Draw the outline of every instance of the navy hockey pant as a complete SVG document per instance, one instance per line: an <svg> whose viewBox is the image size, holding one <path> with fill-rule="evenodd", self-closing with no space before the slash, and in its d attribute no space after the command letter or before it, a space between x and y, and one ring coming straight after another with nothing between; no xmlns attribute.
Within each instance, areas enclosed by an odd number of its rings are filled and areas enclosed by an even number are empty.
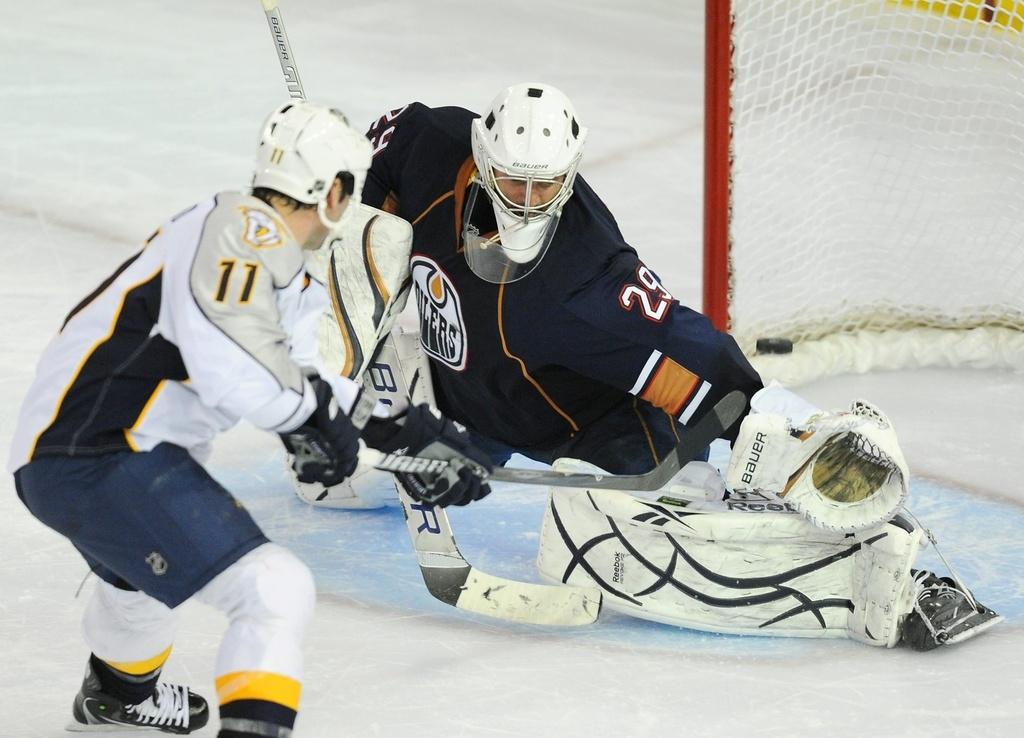
<svg viewBox="0 0 1024 738"><path fill-rule="evenodd" d="M97 575L115 586L140 590L173 608L183 602L246 553L268 540L241 504L217 482L182 448L165 442L148 452L121 452L89 457L44 456L19 469L15 475L17 494L36 518L71 541Z"/></svg>

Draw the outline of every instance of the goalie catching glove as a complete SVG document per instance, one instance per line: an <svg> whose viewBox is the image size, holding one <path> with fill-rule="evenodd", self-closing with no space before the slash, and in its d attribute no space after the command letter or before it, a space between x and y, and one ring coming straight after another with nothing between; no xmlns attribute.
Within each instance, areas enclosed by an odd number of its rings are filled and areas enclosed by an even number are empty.
<svg viewBox="0 0 1024 738"><path fill-rule="evenodd" d="M406 472L393 472L410 495L417 500L442 507L453 505L461 506L482 498L491 492L485 480L492 468L489 457L471 443L468 434L446 418L434 413L425 403L408 407L403 413L387 418L371 417L363 433L363 440L370 446L384 452L448 462L440 471Z"/></svg>
<svg viewBox="0 0 1024 738"><path fill-rule="evenodd" d="M766 493L783 498L814 524L824 529L848 533L880 525L892 518L902 505L907 491L909 472L890 421L880 410L865 401L855 401L847 413L829 413L819 410L779 385L772 384L754 395L751 402L752 412L743 420L730 460L726 483L730 489Z"/></svg>

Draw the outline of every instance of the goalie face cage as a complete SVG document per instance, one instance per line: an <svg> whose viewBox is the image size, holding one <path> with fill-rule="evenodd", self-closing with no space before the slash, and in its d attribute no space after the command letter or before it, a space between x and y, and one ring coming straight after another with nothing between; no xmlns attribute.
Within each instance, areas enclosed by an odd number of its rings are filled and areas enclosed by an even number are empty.
<svg viewBox="0 0 1024 738"><path fill-rule="evenodd" d="M1023 366L1024 354L1024 2L1016 0L706 0L705 242L704 309L719 328L728 328L749 355L760 338L788 338L796 345L791 355L754 357L762 372L791 383L834 372L920 365Z"/></svg>

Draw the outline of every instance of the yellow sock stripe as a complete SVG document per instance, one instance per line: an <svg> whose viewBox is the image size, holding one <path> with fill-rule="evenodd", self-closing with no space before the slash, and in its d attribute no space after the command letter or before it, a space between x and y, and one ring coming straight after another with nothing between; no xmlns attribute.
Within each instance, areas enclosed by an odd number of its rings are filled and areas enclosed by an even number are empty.
<svg viewBox="0 0 1024 738"><path fill-rule="evenodd" d="M143 675L161 668L168 658L172 650L172 646L169 647L153 658L146 660L134 662L118 662L103 660L107 665L121 672L135 676Z"/></svg>
<svg viewBox="0 0 1024 738"><path fill-rule="evenodd" d="M238 700L261 700L275 703L296 711L298 710L301 687L300 682L285 676L271 672L253 671L231 673L219 676L215 681L219 704L223 705Z"/></svg>

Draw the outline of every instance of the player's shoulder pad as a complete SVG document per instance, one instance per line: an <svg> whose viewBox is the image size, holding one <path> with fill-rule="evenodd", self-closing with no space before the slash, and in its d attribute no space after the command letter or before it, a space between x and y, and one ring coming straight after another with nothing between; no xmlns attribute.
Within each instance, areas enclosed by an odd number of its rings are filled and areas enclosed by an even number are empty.
<svg viewBox="0 0 1024 738"><path fill-rule="evenodd" d="M637 253L624 239L619 230L595 214L585 202L573 202L575 194L565 208L562 221L558 226L552 242L539 270L550 289L566 296L589 292L603 284L617 284L634 272L639 261Z"/></svg>
<svg viewBox="0 0 1024 738"><path fill-rule="evenodd" d="M203 239L204 249L212 249L224 258L231 258L259 262L272 273L274 285L281 286L289 282L302 267L303 259L302 251L278 213L272 207L255 197L239 192L225 192L217 195L217 205L211 214Z"/></svg>
<svg viewBox="0 0 1024 738"><path fill-rule="evenodd" d="M565 251L557 251L561 244L552 243L550 249L541 266L546 292L565 313L603 333L636 338L635 330L646 324L627 319L631 312L628 305L623 305L624 295L637 280L638 270L644 266L637 254L620 236L601 229L592 230L584 237L567 239ZM671 300L668 295L659 297L658 310L667 310L669 306L660 306L661 297Z"/></svg>
<svg viewBox="0 0 1024 738"><path fill-rule="evenodd" d="M236 197L225 196L219 203L224 205L225 225L243 247L256 251L278 249L282 248L293 242L293 238L280 216L270 205L255 197L232 192Z"/></svg>

